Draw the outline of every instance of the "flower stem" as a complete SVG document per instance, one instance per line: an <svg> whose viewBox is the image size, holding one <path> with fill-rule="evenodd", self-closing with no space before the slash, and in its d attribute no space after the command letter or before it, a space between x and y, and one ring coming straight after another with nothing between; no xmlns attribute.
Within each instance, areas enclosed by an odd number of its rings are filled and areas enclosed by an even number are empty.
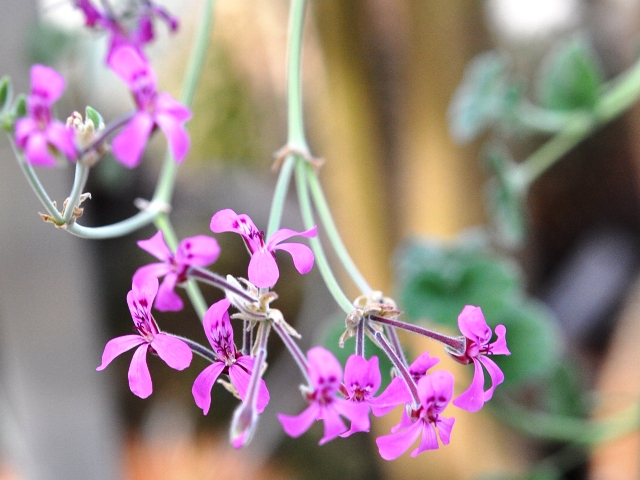
<svg viewBox="0 0 640 480"><path fill-rule="evenodd" d="M451 348L451 351L461 355L465 352L466 344L464 337L452 337L435 332L426 328L396 320L377 316L378 315L369 315L369 320L388 326L399 328L428 337L441 343Z"/></svg>
<svg viewBox="0 0 640 480"><path fill-rule="evenodd" d="M370 335L372 335L376 341L384 351L396 369L407 385L412 397L414 409L419 407L420 403L416 382L413 379L407 367L401 359L396 353L394 348L390 344L382 332L373 328L369 325L367 325L367 329Z"/></svg>
<svg viewBox="0 0 640 480"><path fill-rule="evenodd" d="M308 363L306 357L297 344L291 336L282 325L276 322L271 322L275 331L280 337L298 366L308 386L312 386L308 373Z"/></svg>
<svg viewBox="0 0 640 480"><path fill-rule="evenodd" d="M95 149L101 145L109 135L119 128L125 124L134 116L136 112L130 112L110 122L103 130L99 131L97 136L88 146L79 152L78 157L80 159L89 152ZM96 125L95 128L99 128Z"/></svg>
<svg viewBox="0 0 640 480"><path fill-rule="evenodd" d="M395 351L404 365L408 367L408 363L405 356L402 346L395 327L389 325L385 325L385 329L392 345Z"/></svg>
<svg viewBox="0 0 640 480"><path fill-rule="evenodd" d="M316 263L324 281L333 297L336 302L347 314L353 310L353 306L340 287L332 271L318 237L308 239L314 254ZM311 167L303 162L298 162L296 166L296 183L298 190L298 196L302 217L306 229L312 228L315 224L308 191L305 169Z"/></svg>
<svg viewBox="0 0 640 480"><path fill-rule="evenodd" d="M80 161L76 162L76 167L74 181L70 194L68 198L63 217L64 224L69 224L73 218L75 207L77 206L88 178L90 167Z"/></svg>
<svg viewBox="0 0 640 480"><path fill-rule="evenodd" d="M204 282L214 286L224 291L229 291L249 302L255 302L259 301L242 290L229 283L225 278L208 270L192 266L187 269L187 276Z"/></svg>
<svg viewBox="0 0 640 480"><path fill-rule="evenodd" d="M356 335L355 354L364 357L365 345L365 329L364 324L365 320L361 319L356 328Z"/></svg>

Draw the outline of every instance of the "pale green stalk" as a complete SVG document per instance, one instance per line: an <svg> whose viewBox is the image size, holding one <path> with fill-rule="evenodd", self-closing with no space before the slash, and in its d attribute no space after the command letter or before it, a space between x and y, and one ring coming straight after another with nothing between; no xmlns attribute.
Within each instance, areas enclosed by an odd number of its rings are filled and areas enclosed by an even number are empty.
<svg viewBox="0 0 640 480"><path fill-rule="evenodd" d="M80 161L76 161L76 165L74 181L70 194L68 198L63 217L63 223L68 224L72 221L75 208L78 204L89 175L90 167Z"/></svg>

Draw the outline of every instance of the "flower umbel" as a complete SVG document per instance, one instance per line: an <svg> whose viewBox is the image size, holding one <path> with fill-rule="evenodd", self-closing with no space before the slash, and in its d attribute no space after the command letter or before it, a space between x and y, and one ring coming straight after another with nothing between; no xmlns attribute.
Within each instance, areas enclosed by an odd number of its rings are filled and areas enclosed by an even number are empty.
<svg viewBox="0 0 640 480"><path fill-rule="evenodd" d="M228 312L230 303L226 298L213 304L204 315L203 324L206 335L218 359L200 373L194 382L192 392L196 404L202 409L204 414L208 413L211 402L211 390L216 380L220 374L227 374L241 399L245 399L255 360L251 356L241 354L236 348L234 343L233 334ZM257 413L261 413L269 402L269 394L264 380L260 380L259 390L257 400Z"/></svg>
<svg viewBox="0 0 640 480"><path fill-rule="evenodd" d="M176 285L187 281L186 272L190 266L205 267L218 260L220 249L216 239L202 235L185 238L179 244L175 254L167 246L162 232L158 231L151 239L138 241L138 246L159 259L162 263L152 263L139 268L134 275L134 280L149 276L159 278L164 276L164 280L159 288L155 306L159 311L177 311L183 308L182 298L174 290Z"/></svg>
<svg viewBox="0 0 640 480"><path fill-rule="evenodd" d="M170 151L176 161L181 162L185 157L190 147L190 138L183 124L191 118L191 111L165 91L158 94L156 76L148 62L134 49L129 46L125 46L116 50L112 55L109 63L112 69L128 86L134 97L138 110L119 134L113 139L112 146L114 156L126 167L132 168L138 165L149 137L155 128L159 127L166 136Z"/></svg>
<svg viewBox="0 0 640 480"><path fill-rule="evenodd" d="M409 413L404 413L400 424L392 428L392 433L377 438L376 442L378 446L380 455L387 460L392 460L403 454L421 436L421 440L417 448L412 451L411 456L414 457L426 450L439 448L438 435L443 445L449 444L451 431L455 420L454 418L445 418L440 415L449 403L453 393L453 375L446 371L437 371L421 378L417 385L421 404L417 410L411 409Z"/></svg>
<svg viewBox="0 0 640 480"><path fill-rule="evenodd" d="M15 126L15 140L17 145L24 150L27 161L33 165L52 167L56 166L55 153L60 152L71 160L75 160L77 153L74 143L74 132L59 121L52 119L51 107L61 97L65 87L65 82L62 76L51 68L41 65L33 65L30 72L31 84L31 90L27 98L27 117L19 119Z"/></svg>
<svg viewBox="0 0 640 480"><path fill-rule="evenodd" d="M467 390L454 399L453 404L459 408L473 412L481 409L485 402L490 400L496 387L504 381L504 375L496 363L487 356L497 354L510 355L506 342L506 328L502 325L497 325L495 331L497 338L494 343L489 343L493 332L486 322L480 307L466 305L458 318L458 323L460 330L466 338L466 349L464 354L457 355L449 351L450 355L462 364L474 363L474 374L472 382ZM484 377L482 366L488 371L492 385L488 390L484 391Z"/></svg>
<svg viewBox="0 0 640 480"><path fill-rule="evenodd" d="M219 211L211 218L210 228L214 233L229 232L234 232L241 235L251 255L248 271L248 276L251 283L260 288L269 288L276 284L279 277L279 271L274 254L275 250L283 250L288 252L292 257L295 266L299 273L306 274L312 269L314 261L313 253L308 246L298 243L281 243L293 236L315 237L317 233L317 226L302 232L295 231L288 229L281 229L275 232L272 236L265 240L263 231L259 231L249 216L245 214L238 214L230 209L224 209Z"/></svg>
<svg viewBox="0 0 640 480"><path fill-rule="evenodd" d="M138 347L133 355L128 374L130 389L136 395L142 398L147 398L152 392L152 384L146 358L147 352L155 353L171 367L177 370L182 370L190 365L192 358L192 352L188 345L179 339L160 331L151 313L151 308L158 289L158 280L153 277L148 277L142 282L133 282L132 289L128 292L127 301L133 320L137 335L126 335L112 339L106 344L102 357L102 363L96 370L101 371L117 356L133 348Z"/></svg>

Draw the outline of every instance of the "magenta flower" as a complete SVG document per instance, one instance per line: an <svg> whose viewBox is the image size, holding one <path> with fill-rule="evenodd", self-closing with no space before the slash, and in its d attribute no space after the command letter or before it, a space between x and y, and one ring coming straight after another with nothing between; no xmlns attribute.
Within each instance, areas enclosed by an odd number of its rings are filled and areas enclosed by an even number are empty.
<svg viewBox="0 0 640 480"><path fill-rule="evenodd" d="M153 277L149 277L142 283L134 282L127 296L127 301L133 320L135 329L139 335L126 335L112 339L106 344L102 357L102 364L96 369L100 371L105 369L112 360L119 355L133 348L138 347L133 356L128 373L129 385L132 392L142 398L147 398L152 392L152 383L146 359L147 352L155 353L171 367L177 370L182 370L190 365L192 358L192 352L188 345L183 341L160 331L151 313L151 308L158 289L158 280Z"/></svg>
<svg viewBox="0 0 640 480"><path fill-rule="evenodd" d="M56 166L55 155L59 151L71 160L75 160L77 153L74 143L74 132L59 121L53 120L51 110L52 106L61 96L65 87L65 82L62 76L51 68L41 65L33 65L30 72L31 82L31 90L27 98L27 117L19 119L15 126L15 139L17 146L24 150L26 158L32 165L51 167Z"/></svg>
<svg viewBox="0 0 640 480"><path fill-rule="evenodd" d="M94 6L90 0L74 0L75 6L84 13L86 26L107 31L110 36L107 60L109 65L113 53L118 49L124 46L130 46L143 57L142 47L147 43L151 42L155 37L153 21L155 16L166 22L171 32L175 32L178 27L178 21L165 10L149 1L141 2L136 6L139 10L129 13L137 19L134 28L127 27L126 23L130 23L117 18L113 18L107 13L103 13Z"/></svg>
<svg viewBox="0 0 640 480"><path fill-rule="evenodd" d="M380 387L381 381L378 358L375 356L368 360L359 355L351 355L346 362L344 374L344 383L341 387L341 391L349 401L366 406L366 415L358 415L352 418L350 430L340 435L346 437L353 433L362 431L367 432L370 430L369 411L370 405L374 404L375 400L373 396Z"/></svg>
<svg viewBox="0 0 640 480"><path fill-rule="evenodd" d="M202 235L186 238L181 241L174 255L166 244L162 232L158 231L151 239L138 241L138 246L159 259L162 263L152 263L139 268L135 273L133 278L135 283L137 279L150 276L157 278L164 276L164 280L159 288L155 306L159 311L177 311L183 309L183 301L175 291L175 285L187 281L186 272L190 266L205 267L217 260L220 250L218 243L215 239Z"/></svg>
<svg viewBox="0 0 640 480"><path fill-rule="evenodd" d="M317 233L317 226L302 232L285 229L281 229L275 232L270 238L265 241L263 231L259 231L248 215L244 214L237 215L232 209L225 209L217 212L211 219L210 228L214 233L229 232L234 232L241 235L251 255L248 271L249 281L259 288L269 288L276 284L279 277L279 271L274 253L276 249L286 251L292 256L294 264L299 273L306 274L312 269L314 261L313 253L308 246L298 243L280 243L291 237L298 235L306 237L315 237Z"/></svg>
<svg viewBox="0 0 640 480"><path fill-rule="evenodd" d="M187 154L190 143L189 136L184 126L185 122L191 118L191 112L187 107L177 101L167 92L158 93L155 74L146 60L134 49L129 46L125 46L116 50L111 57L110 66L117 75L126 82L134 97L138 110L118 135L113 139L112 148L115 157L126 167L133 168L139 163L149 137L155 128L159 127L166 136L171 153L177 162L181 162Z"/></svg>
<svg viewBox="0 0 640 480"><path fill-rule="evenodd" d="M393 410L396 406L404 404L410 404L412 401L412 397L408 387L404 379L400 376L396 376L379 396L371 401L372 410L375 416L382 416ZM418 356L409 367L409 372L414 382L416 383L426 375L428 370L439 362L438 357L431 357L427 351Z"/></svg>
<svg viewBox="0 0 640 480"><path fill-rule="evenodd" d="M504 381L504 374L493 360L487 357L496 354L510 355L506 342L506 328L502 325L496 326L495 331L498 339L493 343L489 343L493 332L486 322L480 307L466 305L457 319L461 333L466 337L466 352L462 355L456 355L451 352L452 357L461 363L468 364L473 362L475 371L472 382L467 390L454 399L453 404L462 409L473 412L481 409L485 402L490 400L496 387ZM482 366L488 371L492 385L488 390L484 391L484 377Z"/></svg>
<svg viewBox="0 0 640 480"><path fill-rule="evenodd" d="M220 374L226 374L237 391L241 399L245 399L255 359L247 355L242 355L235 347L233 336L233 332L229 318L228 310L230 303L226 298L213 304L205 314L203 321L205 333L218 359L202 371L195 380L192 388L192 392L196 405L202 409L204 414L208 413L211 402L211 390L216 380ZM261 413L269 402L269 394L264 380L260 380L257 402L257 413Z"/></svg>
<svg viewBox="0 0 640 480"><path fill-rule="evenodd" d="M315 420L324 420L324 435L318 444L322 445L348 430L339 415L344 416L357 426L363 425L370 409L366 404L356 403L337 396L341 388L342 369L340 364L334 356L327 350L321 347L314 347L307 353L308 363L308 371L313 390L306 395L310 405L300 415L294 416L278 414L279 419L286 433L292 437L298 437L308 430Z"/></svg>
<svg viewBox="0 0 640 480"><path fill-rule="evenodd" d="M450 437L455 418L445 418L440 415L445 409L452 397L454 380L452 374L446 371L437 371L421 378L417 384L420 407L416 410L411 410L410 415L405 412L400 424L392 429L392 433L377 438L376 442L378 446L380 455L387 460L393 460L403 454L420 436L421 440L417 448L412 451L411 456L414 457L426 450L439 449L438 435L443 445L448 445Z"/></svg>

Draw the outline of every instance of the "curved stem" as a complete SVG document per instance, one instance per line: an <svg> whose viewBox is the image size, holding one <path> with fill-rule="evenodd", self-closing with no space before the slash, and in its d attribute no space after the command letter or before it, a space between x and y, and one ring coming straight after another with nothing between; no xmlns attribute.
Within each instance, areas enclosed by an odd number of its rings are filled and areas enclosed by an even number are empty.
<svg viewBox="0 0 640 480"><path fill-rule="evenodd" d="M307 168L307 178L316 209L321 220L324 228L336 254L347 272L361 293L365 295L371 292L371 288L353 261L340 237L329 208L320 183L314 170Z"/></svg>
<svg viewBox="0 0 640 480"><path fill-rule="evenodd" d="M81 196L89 175L90 167L79 160L76 164L75 176L73 186L67 201L63 217L63 222L67 224L72 221L75 209L78 205Z"/></svg>
<svg viewBox="0 0 640 480"><path fill-rule="evenodd" d="M78 237L89 239L104 239L120 237L131 233L153 223L157 217L165 211L167 206L158 202L151 202L148 207L135 215L125 220L110 225L98 227L86 227L73 222L66 227L66 231Z"/></svg>
<svg viewBox="0 0 640 480"><path fill-rule="evenodd" d="M338 305L348 314L353 310L353 306L340 287L332 271L318 237L309 238L309 242L315 257L316 264L327 287ZM296 182L300 207L303 220L306 229L312 228L315 224L309 197L305 172L304 169L310 166L303 162L298 162L296 166Z"/></svg>
<svg viewBox="0 0 640 480"><path fill-rule="evenodd" d="M280 226L286 196L293 172L296 160L293 154L288 154L285 159L280 170L273 197L271 207L267 229L266 238L270 238Z"/></svg>

